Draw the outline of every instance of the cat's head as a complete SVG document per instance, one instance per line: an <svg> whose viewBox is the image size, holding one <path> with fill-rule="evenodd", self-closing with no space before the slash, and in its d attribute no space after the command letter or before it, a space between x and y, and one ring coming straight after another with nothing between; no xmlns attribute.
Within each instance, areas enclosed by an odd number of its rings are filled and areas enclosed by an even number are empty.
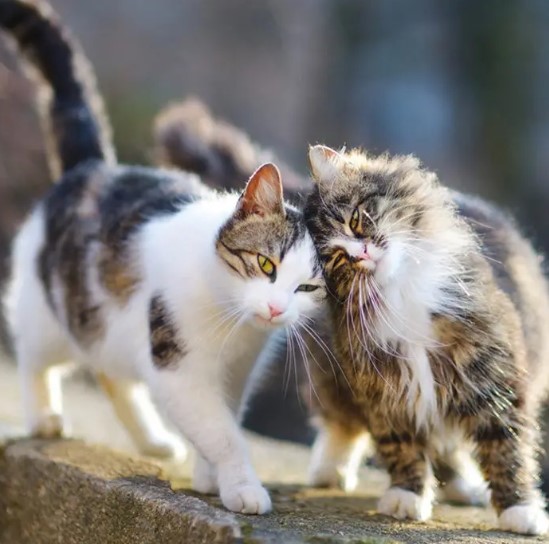
<svg viewBox="0 0 549 544"><path fill-rule="evenodd" d="M246 320L264 329L288 326L296 323L304 316L311 315L325 297L325 288L321 269L312 240L306 228L301 212L284 202L280 174L275 164L267 163L261 167L252 175L238 201L233 215L220 230L216 245L217 254L226 270L229 284L223 287L229 292L230 304Z"/></svg>
<svg viewBox="0 0 549 544"><path fill-rule="evenodd" d="M449 247L456 248L454 220L447 192L438 182L435 175L421 168L418 160L411 156L387 156L371 157L359 150L339 152L324 146L310 147L309 160L315 187L308 199L305 211L308 227L317 248L329 288L341 301L347 298L356 277L382 290L389 286L402 285L414 276L416 282L418 271L433 270L442 259L435 260Z"/></svg>

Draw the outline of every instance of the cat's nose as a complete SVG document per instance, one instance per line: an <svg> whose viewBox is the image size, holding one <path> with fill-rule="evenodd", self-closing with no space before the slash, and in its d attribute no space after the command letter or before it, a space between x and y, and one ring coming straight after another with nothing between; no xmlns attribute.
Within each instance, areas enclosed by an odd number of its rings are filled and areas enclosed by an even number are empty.
<svg viewBox="0 0 549 544"><path fill-rule="evenodd" d="M270 313L271 318L275 318L275 317L279 316L285 312L282 309L276 305L272 304L269 303L268 305Z"/></svg>

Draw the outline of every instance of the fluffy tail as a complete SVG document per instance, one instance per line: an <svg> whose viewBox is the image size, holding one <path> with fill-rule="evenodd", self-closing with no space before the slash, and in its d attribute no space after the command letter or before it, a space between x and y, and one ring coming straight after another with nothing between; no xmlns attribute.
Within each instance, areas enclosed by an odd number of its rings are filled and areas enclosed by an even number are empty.
<svg viewBox="0 0 549 544"><path fill-rule="evenodd" d="M197 173L205 183L215 187L241 189L245 180L264 162L276 162L281 171L286 197L296 200L300 191L306 192L310 185L306 178L301 176L271 152L257 145L240 129L223 120L216 119L207 106L196 98L190 98L163 108L155 120L154 134L156 159L160 164Z"/></svg>
<svg viewBox="0 0 549 544"><path fill-rule="evenodd" d="M95 81L87 60L59 22L49 5L39 0L0 0L0 25L16 42L19 52L30 65L34 76L38 73L41 88L51 92L40 93L40 107L48 139L50 166L55 177L82 162L93 158L110 162L115 161L110 128L105 118L103 104L96 90Z"/></svg>

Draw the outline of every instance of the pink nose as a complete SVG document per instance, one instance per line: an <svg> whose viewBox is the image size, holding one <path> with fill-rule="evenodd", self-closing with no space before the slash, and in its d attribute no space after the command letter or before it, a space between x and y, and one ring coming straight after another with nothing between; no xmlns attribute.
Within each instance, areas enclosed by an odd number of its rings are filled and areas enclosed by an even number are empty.
<svg viewBox="0 0 549 544"><path fill-rule="evenodd" d="M270 312L271 318L274 318L282 314L284 312L280 308L272 304L268 304L268 305Z"/></svg>

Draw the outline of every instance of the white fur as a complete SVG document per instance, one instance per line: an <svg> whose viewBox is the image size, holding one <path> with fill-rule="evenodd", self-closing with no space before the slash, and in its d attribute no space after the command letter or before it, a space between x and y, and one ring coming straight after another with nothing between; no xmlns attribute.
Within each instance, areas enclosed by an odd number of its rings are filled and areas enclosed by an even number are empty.
<svg viewBox="0 0 549 544"><path fill-rule="evenodd" d="M545 535L549 530L549 518L541 501L535 501L529 504L515 505L503 511L499 517L499 527L503 530L521 534L532 535Z"/></svg>
<svg viewBox="0 0 549 544"><path fill-rule="evenodd" d="M326 425L320 429L313 447L309 470L309 484L315 487L331 487L340 488L347 492L355 491L358 483L358 472L361 464L369 448L369 438L367 433L352 437L340 431L334 426Z"/></svg>
<svg viewBox="0 0 549 544"><path fill-rule="evenodd" d="M438 491L444 500L461 504L481 506L488 506L490 499L490 492L474 455L474 445L464 434L463 429L456 425L447 425L441 424L434 428L430 437L431 457L436 457L443 460L457 474Z"/></svg>
<svg viewBox="0 0 549 544"><path fill-rule="evenodd" d="M465 505L482 506L488 506L490 501L490 493L487 485L485 481L482 477L478 478L476 473L466 473L463 475L460 474L447 483L441 491L445 500L451 502Z"/></svg>
<svg viewBox="0 0 549 544"><path fill-rule="evenodd" d="M383 514L394 517L398 519L410 519L420 521L425 521L431 518L432 514L432 507L435 495L435 480L430 463L427 461L427 473L424 484L424 491L421 496L413 492L397 487L390 487L381 498L378 503L378 511Z"/></svg>
<svg viewBox="0 0 549 544"><path fill-rule="evenodd" d="M383 495L378 504L378 511L382 514L393 517L400 520L407 519L421 521L425 521L431 518L432 514L432 505L434 494L431 490L427 491L424 495L420 496L415 493L396 487L392 487Z"/></svg>
<svg viewBox="0 0 549 544"><path fill-rule="evenodd" d="M24 395L26 421L30 432L50 433L52 424L61 419L60 393L47 385L52 368L71 358L107 378L105 384L119 416L142 451L163 456L181 451L181 446L161 422L154 406L163 412L179 432L191 441L202 457L195 473L195 486L201 490L212 491L218 486L223 504L231 510L261 515L271 509L270 499L253 470L239 425L239 419L245 398L253 389L251 369L274 329L293 323L303 314L311 313L317 305L311 293L294 292L298 285L311 280L314 252L310 237L291 248L278 268L276 281L272 284L267 277L246 281L234 274L216 255L214 244L218 231L235 210L237 195L212 196L189 205L176 215L153 219L142 228L134 247L134 265L143 281L127 304L121 305L110 297L98 281L93 261L87 264L93 303L102 306L105 323L105 334L86 351L79 347L66 331L64 315L54 316L47 303L35 264L44 239L44 223L40 208L35 211L22 229L15 242L13 277L6 299L9 321L14 337ZM160 370L152 363L149 344L148 309L151 298L157 292L168 302L177 328L183 336L187 353L175 368ZM269 302L283 308L283 314L267 325ZM139 381L146 383L154 403L149 402L138 388ZM59 304L63 297L63 286L57 281L53 298ZM230 311L240 312L232 319L225 319Z"/></svg>

